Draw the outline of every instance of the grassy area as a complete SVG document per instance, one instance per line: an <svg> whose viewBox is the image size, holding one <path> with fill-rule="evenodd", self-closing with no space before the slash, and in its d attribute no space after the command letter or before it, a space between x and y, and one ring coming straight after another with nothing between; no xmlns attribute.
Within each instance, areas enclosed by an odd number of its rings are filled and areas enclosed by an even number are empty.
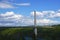
<svg viewBox="0 0 60 40"><path fill-rule="evenodd" d="M32 27L23 27L25 28L21 27L22 28L18 27L5 27L7 28L1 27L0 30L0 40L24 40L24 36L26 36L34 38L34 28ZM38 38L42 38L46 40L60 40L60 27L56 27L58 26L54 27L37 27L38 31Z"/></svg>

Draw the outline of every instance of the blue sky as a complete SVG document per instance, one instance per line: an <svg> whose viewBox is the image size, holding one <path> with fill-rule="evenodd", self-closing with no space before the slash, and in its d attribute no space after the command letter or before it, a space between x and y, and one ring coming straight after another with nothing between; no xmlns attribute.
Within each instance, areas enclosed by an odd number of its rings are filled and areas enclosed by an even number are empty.
<svg viewBox="0 0 60 40"><path fill-rule="evenodd" d="M0 0L0 25L2 25L2 24L10 26L14 24L15 25L33 25L33 19L32 19L34 14L33 13L34 10L36 10L37 18L37 25L43 25L56 24L54 23L59 24L60 20L60 0ZM27 23L31 22L30 23L30 24ZM17 18L18 18L18 19L17 20ZM10 19L10 20L9 21L9 19ZM14 22L14 20L15 20L15 21ZM17 23L16 24L16 22L17 22ZM50 22L52 23L49 23Z"/></svg>

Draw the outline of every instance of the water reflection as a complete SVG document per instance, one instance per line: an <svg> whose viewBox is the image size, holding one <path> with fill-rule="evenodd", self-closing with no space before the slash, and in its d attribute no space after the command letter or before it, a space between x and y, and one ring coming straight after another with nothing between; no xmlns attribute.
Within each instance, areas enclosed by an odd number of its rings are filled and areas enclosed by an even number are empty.
<svg viewBox="0 0 60 40"><path fill-rule="evenodd" d="M30 37L25 37L25 40L32 40L32 38Z"/></svg>
<svg viewBox="0 0 60 40"><path fill-rule="evenodd" d="M31 37L25 37L24 36L25 40L33 40L33 38ZM42 38L37 38L37 40L45 40Z"/></svg>

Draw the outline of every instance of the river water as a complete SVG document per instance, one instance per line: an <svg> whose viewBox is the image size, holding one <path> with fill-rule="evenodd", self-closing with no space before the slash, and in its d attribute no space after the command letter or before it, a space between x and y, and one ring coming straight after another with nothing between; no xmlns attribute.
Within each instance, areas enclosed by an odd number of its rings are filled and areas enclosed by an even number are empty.
<svg viewBox="0 0 60 40"><path fill-rule="evenodd" d="M25 40L32 40L32 38L30 37L25 37ZM43 40L45 39L39 38L36 39L39 40Z"/></svg>

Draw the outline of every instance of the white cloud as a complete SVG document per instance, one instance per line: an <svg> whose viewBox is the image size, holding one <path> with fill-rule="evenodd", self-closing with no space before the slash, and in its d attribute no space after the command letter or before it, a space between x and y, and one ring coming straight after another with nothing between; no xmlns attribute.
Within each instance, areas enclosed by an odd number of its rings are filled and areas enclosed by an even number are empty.
<svg viewBox="0 0 60 40"><path fill-rule="evenodd" d="M56 14L49 16L53 18L59 17L60 19L60 13L56 13Z"/></svg>
<svg viewBox="0 0 60 40"><path fill-rule="evenodd" d="M48 11L36 11L36 15L38 19L38 17L41 18L56 18L56 17L60 18L60 10L54 11L50 11L52 10ZM34 12L31 12L31 15L34 16Z"/></svg>
<svg viewBox="0 0 60 40"><path fill-rule="evenodd" d="M56 11L52 11L50 10L48 11L36 11L37 24L38 25L47 25L52 24L50 25L55 24L60 24L59 21L60 23L60 21L57 20L60 20L55 18L58 17L60 18L60 10ZM31 12L31 15L34 16L34 12Z"/></svg>
<svg viewBox="0 0 60 40"><path fill-rule="evenodd" d="M42 18L48 17L47 18L52 15L56 13L53 11L36 11L36 16ZM31 12L31 15L34 16L34 12Z"/></svg>
<svg viewBox="0 0 60 40"><path fill-rule="evenodd" d="M44 14L42 12L38 12L37 10L36 15L36 16L43 17L44 17ZM34 12L31 12L31 15L34 16Z"/></svg>
<svg viewBox="0 0 60 40"><path fill-rule="evenodd" d="M3 25L11 24L9 25L13 24L16 25L17 24L21 21L23 20L20 20L24 17L23 16L19 14L15 14L14 12L7 12L3 14L0 14L0 24L5 24Z"/></svg>
<svg viewBox="0 0 60 40"><path fill-rule="evenodd" d="M17 8L19 6L30 6L30 3L13 3L13 0L10 0L10 3L9 0L2 0L0 3L0 8ZM14 7L14 5L15 5L15 6Z"/></svg>
<svg viewBox="0 0 60 40"><path fill-rule="evenodd" d="M54 15L57 17L60 17L60 13L58 13Z"/></svg>
<svg viewBox="0 0 60 40"><path fill-rule="evenodd" d="M1 14L1 16L9 16L14 15L14 12L6 12L5 14Z"/></svg>
<svg viewBox="0 0 60 40"><path fill-rule="evenodd" d="M15 7L10 4L5 3L1 2L0 2L0 8L13 8Z"/></svg>
<svg viewBox="0 0 60 40"><path fill-rule="evenodd" d="M7 12L4 14L0 14L1 17L5 18L6 16L6 19L12 18L13 19L19 19L24 16L17 14L16 14L13 12Z"/></svg>
<svg viewBox="0 0 60 40"><path fill-rule="evenodd" d="M13 12L7 12L2 14L1 12L0 17L0 25L12 25L10 26L15 25L17 26L18 25L22 26L21 25L23 26L26 25L34 25L34 21L31 17L32 14L34 17L34 13L32 11L31 14L28 18L28 16L24 16L20 14L17 14ZM59 20L54 17L60 17L60 12L58 11L40 11L42 12L37 11L36 13L37 15L37 21L37 25L47 25L52 24L50 25L55 24L60 24L59 22L60 22L60 21L58 21ZM42 17L40 18L38 18L38 17ZM46 18L47 17L49 18ZM52 18L52 19L51 20L51 18Z"/></svg>
<svg viewBox="0 0 60 40"><path fill-rule="evenodd" d="M57 11L53 14L52 14L48 17L52 18L56 18L56 17L60 18L60 10Z"/></svg>
<svg viewBox="0 0 60 40"><path fill-rule="evenodd" d="M37 25L40 24L46 25L53 24L59 23L59 22L54 20L48 19L41 19L37 20Z"/></svg>
<svg viewBox="0 0 60 40"><path fill-rule="evenodd" d="M15 5L24 6L30 6L30 3L19 3L21 4L17 4Z"/></svg>

